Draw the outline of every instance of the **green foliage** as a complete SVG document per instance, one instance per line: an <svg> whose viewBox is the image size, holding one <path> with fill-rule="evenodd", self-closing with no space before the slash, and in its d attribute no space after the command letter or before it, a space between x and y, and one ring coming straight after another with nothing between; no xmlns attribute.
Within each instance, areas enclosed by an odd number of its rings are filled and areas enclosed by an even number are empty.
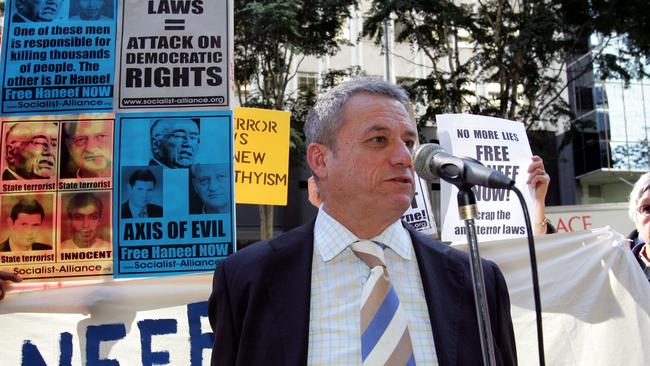
<svg viewBox="0 0 650 366"><path fill-rule="evenodd" d="M605 51L595 53L593 57L602 77L620 77L626 80L644 75L650 49L650 35L647 16L642 10L650 5L647 0L524 0L518 1L486 0L467 5L448 0L373 0L370 13L364 25L364 34L381 40L383 20L392 15L401 29L395 40L408 42L419 51L423 52L433 66L427 77L408 86L409 91L419 106L419 124L434 122L435 114L466 112L500 117L521 121L529 128L536 128L542 123L565 121L572 117L563 94L572 80L566 80L567 63L590 51L589 39L595 33L606 39L615 35L624 47L616 55ZM498 92L487 99L475 90L477 85L498 85ZM571 76L577 78L593 70L585 68Z"/></svg>
<svg viewBox="0 0 650 366"><path fill-rule="evenodd" d="M300 165L304 153L304 138L302 128L308 107L313 105L314 95L299 95L292 99L293 90L287 90L290 81L295 77L297 68L306 56L317 56L333 54L338 50L336 35L349 16L351 6L356 5L356 0L234 0L235 66L234 79L237 95L241 106L291 111L290 153L292 166ZM267 239L273 235L273 211L271 206L260 206L260 239Z"/></svg>
<svg viewBox="0 0 650 366"><path fill-rule="evenodd" d="M235 0L235 84L238 89L239 104L247 106L252 103L267 108L284 109L289 94L287 90L289 81L295 76L295 70L305 56L333 54L338 50L336 35L349 15L351 6L356 5L356 0L268 0L264 1L244 0Z"/></svg>

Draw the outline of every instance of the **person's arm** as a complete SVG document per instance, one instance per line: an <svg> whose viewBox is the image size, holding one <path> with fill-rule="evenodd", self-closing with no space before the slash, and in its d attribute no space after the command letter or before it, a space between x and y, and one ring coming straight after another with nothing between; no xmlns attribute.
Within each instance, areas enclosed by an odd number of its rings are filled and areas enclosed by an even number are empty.
<svg viewBox="0 0 650 366"><path fill-rule="evenodd" d="M6 292L7 282L8 281L17 282L21 282L22 278L19 276L8 272L0 271L0 299L1 301L4 297Z"/></svg>
<svg viewBox="0 0 650 366"><path fill-rule="evenodd" d="M533 227L533 231L534 235L542 235L547 233L547 229L548 223L545 214L545 199L550 181L550 176L545 171L543 160L539 156L535 155L532 158L532 162L528 168L529 177L527 183L534 188L535 207L531 214L531 219Z"/></svg>

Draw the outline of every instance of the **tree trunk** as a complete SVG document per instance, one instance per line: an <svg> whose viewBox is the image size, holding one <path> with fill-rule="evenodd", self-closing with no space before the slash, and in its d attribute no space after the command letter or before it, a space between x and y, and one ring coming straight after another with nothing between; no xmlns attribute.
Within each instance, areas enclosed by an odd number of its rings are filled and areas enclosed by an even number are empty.
<svg viewBox="0 0 650 366"><path fill-rule="evenodd" d="M274 225L273 220L274 217L273 212L273 205L259 205L260 227L260 240L265 240L270 239L273 235L273 229Z"/></svg>

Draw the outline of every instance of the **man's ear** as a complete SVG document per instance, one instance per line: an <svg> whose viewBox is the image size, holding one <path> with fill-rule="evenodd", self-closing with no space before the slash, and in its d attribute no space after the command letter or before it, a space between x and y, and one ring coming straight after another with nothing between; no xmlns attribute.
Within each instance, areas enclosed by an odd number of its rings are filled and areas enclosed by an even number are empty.
<svg viewBox="0 0 650 366"><path fill-rule="evenodd" d="M14 155L14 151L16 150L10 143L6 144L6 151L5 149L6 155L5 155L8 165L12 167L16 165L16 160Z"/></svg>
<svg viewBox="0 0 650 366"><path fill-rule="evenodd" d="M152 136L150 140L151 140L151 150L153 154L154 158L155 157L158 155L159 149L160 140L157 138Z"/></svg>
<svg viewBox="0 0 650 366"><path fill-rule="evenodd" d="M333 153L328 147L322 144L316 143L311 143L307 148L307 161L310 168L313 173L319 179L324 179L327 175L327 168L326 159L328 155Z"/></svg>

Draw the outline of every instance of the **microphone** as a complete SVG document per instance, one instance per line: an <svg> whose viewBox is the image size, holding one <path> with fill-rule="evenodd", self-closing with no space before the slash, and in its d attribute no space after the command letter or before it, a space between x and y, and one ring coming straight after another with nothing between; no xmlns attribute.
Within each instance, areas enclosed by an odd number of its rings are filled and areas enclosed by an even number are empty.
<svg viewBox="0 0 650 366"><path fill-rule="evenodd" d="M440 145L432 143L427 143L419 146L413 155L414 168L419 176L428 181L439 178L444 180L459 187L466 185L475 185L493 188L510 189L514 186L515 181L500 172L484 166L482 163L475 159L463 157L457 157L447 153Z"/></svg>

